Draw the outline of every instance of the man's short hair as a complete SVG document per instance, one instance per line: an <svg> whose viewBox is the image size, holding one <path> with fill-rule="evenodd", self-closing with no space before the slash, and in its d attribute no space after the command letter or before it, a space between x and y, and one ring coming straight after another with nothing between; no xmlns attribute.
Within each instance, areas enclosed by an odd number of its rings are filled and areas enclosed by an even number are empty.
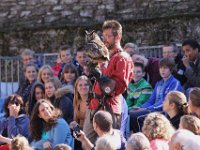
<svg viewBox="0 0 200 150"><path fill-rule="evenodd" d="M102 131L107 132L109 132L111 130L113 122L112 117L110 113L106 111L101 111L101 110L97 112L94 116L94 121Z"/></svg>
<svg viewBox="0 0 200 150"><path fill-rule="evenodd" d="M144 73L145 69L144 64L138 62L134 62L134 67L140 67Z"/></svg>
<svg viewBox="0 0 200 150"><path fill-rule="evenodd" d="M164 47L172 47L172 52L177 53L179 53L180 49L178 47L175 43L167 43L162 46Z"/></svg>
<svg viewBox="0 0 200 150"><path fill-rule="evenodd" d="M126 147L130 148L132 150L149 150L151 149L149 140L148 139L143 133L139 132L137 133L135 133L131 135L126 144Z"/></svg>
<svg viewBox="0 0 200 150"><path fill-rule="evenodd" d="M187 39L189 40L185 40L182 44L182 46L188 45L192 47L194 49L198 48L198 51L200 51L200 46L198 42L196 40L192 39Z"/></svg>
<svg viewBox="0 0 200 150"><path fill-rule="evenodd" d="M70 54L73 55L72 47L68 45L63 45L59 48L59 52L67 50L70 50Z"/></svg>
<svg viewBox="0 0 200 150"><path fill-rule="evenodd" d="M20 50L21 52L21 57L26 56L30 56L30 55L34 57L35 53L33 50L26 48L24 48Z"/></svg>
<svg viewBox="0 0 200 150"><path fill-rule="evenodd" d="M159 68L163 67L167 67L172 71L173 71L175 66L175 62L173 58L162 58L159 63Z"/></svg>
<svg viewBox="0 0 200 150"><path fill-rule="evenodd" d="M132 43L126 43L124 47L124 49L129 48L133 48L134 50L138 49L138 46L136 44Z"/></svg>
<svg viewBox="0 0 200 150"><path fill-rule="evenodd" d="M104 22L102 28L103 31L107 29L112 29L114 37L115 36L119 34L121 37L122 35L122 27L120 23L118 21L114 20L108 20Z"/></svg>

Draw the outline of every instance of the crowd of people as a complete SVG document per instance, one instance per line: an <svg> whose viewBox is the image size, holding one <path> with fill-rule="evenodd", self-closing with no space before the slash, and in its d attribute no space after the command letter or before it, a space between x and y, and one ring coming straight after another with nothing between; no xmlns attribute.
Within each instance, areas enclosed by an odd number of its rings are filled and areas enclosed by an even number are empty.
<svg viewBox="0 0 200 150"><path fill-rule="evenodd" d="M0 121L0 150L6 149L15 150L114 150L195 150L200 149L200 46L196 40L191 39L185 40L182 44L181 48L172 43L167 43L163 45L163 58L148 58L140 52L136 44L128 43L123 47L121 46L122 32L122 26L117 20L108 20L103 23L102 29L103 41L109 52L109 61L98 63L94 69L87 66L90 59L86 54L84 45L74 50L73 48L67 45L61 46L56 64L52 67L47 64L41 65L34 57L34 51L27 49L22 50L21 55L23 66L23 70L20 76L20 82L18 90L4 100L4 111ZM98 48L102 48L97 41L93 41Z"/></svg>

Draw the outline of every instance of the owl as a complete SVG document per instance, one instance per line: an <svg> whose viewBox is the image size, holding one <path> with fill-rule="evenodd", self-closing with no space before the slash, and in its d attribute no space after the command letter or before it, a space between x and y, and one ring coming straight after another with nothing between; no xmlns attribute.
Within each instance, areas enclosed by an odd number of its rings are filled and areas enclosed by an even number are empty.
<svg viewBox="0 0 200 150"><path fill-rule="evenodd" d="M107 48L104 44L100 38L95 32L95 31L90 32L86 31L85 41L86 41L85 47L85 51L86 55L90 58L90 63L92 63L96 64L104 62L109 60L109 52Z"/></svg>

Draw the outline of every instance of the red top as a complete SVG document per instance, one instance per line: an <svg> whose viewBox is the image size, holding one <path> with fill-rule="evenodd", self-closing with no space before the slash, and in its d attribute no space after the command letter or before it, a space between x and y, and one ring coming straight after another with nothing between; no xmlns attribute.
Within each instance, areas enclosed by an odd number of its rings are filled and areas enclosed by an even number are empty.
<svg viewBox="0 0 200 150"><path fill-rule="evenodd" d="M111 55L111 57L109 63L107 67L102 68L102 73L115 80L116 81L116 85L114 93L112 93L113 97L112 98L108 98L105 100L106 102L110 107L113 113L120 114L121 114L121 102L120 97L123 92L127 89L129 83L133 77L133 73L132 71L134 66L132 60L130 56L125 52L114 51ZM91 100L89 105L89 109L96 110L98 107L98 99L95 99L95 98ZM98 95L102 95L98 82L95 82L93 87L93 91Z"/></svg>

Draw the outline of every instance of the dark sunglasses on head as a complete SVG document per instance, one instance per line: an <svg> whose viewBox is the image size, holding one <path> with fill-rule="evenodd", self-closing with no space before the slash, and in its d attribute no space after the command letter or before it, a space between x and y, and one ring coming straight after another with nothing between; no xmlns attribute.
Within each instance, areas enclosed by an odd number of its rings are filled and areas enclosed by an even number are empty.
<svg viewBox="0 0 200 150"><path fill-rule="evenodd" d="M10 101L9 104L16 104L14 105L19 106L21 104L19 102L15 101Z"/></svg>

